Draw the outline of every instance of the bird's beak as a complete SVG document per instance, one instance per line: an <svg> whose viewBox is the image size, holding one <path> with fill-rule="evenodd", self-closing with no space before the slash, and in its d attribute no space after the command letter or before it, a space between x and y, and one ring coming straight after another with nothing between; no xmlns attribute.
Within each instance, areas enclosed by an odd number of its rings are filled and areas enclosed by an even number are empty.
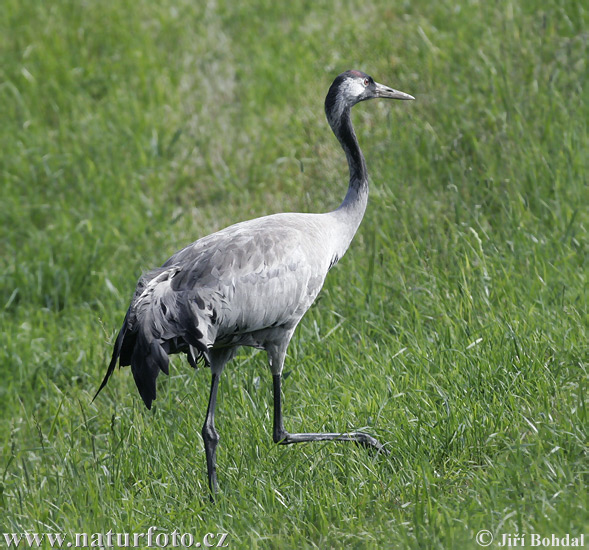
<svg viewBox="0 0 589 550"><path fill-rule="evenodd" d="M378 83L376 83L376 97L381 98L386 98L402 100L414 100L414 97L406 93L399 91Z"/></svg>

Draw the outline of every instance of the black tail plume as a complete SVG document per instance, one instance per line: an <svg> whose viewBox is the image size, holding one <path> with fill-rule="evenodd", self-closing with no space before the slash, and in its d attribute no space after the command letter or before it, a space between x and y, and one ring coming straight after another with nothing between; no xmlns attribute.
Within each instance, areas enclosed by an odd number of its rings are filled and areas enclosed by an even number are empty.
<svg viewBox="0 0 589 550"><path fill-rule="evenodd" d="M117 361L119 357L123 343L125 335L127 331L127 324L128 312L127 314L122 327L119 333L115 342L112 357L105 376L99 388L91 401L94 402L94 401L101 391L106 385L116 366Z"/></svg>
<svg viewBox="0 0 589 550"><path fill-rule="evenodd" d="M161 369L168 375L168 355L156 340L149 341L144 334L140 334L131 361L131 368L136 385L141 396L147 408L151 409L152 402L156 397L156 380Z"/></svg>

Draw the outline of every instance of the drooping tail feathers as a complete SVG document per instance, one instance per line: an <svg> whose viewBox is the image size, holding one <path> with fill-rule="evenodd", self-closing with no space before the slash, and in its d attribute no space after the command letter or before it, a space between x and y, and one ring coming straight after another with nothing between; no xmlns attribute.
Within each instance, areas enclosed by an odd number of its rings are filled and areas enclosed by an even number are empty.
<svg viewBox="0 0 589 550"><path fill-rule="evenodd" d="M156 381L160 370L169 375L169 355L186 351L190 365L196 368L199 359L203 359L208 362L208 346L214 337L210 332L215 329L207 322L207 316L201 307L202 299L196 299L193 292L173 288L171 282L181 268L160 268L145 275L139 280L136 291L120 331L115 342L112 357L105 376L96 394L94 400L106 385L116 366L118 359L120 366L130 365L137 388L148 410L156 396Z"/></svg>
<svg viewBox="0 0 589 550"><path fill-rule="evenodd" d="M99 388L91 401L94 401L99 394L106 385L116 366L117 361L119 357L121 350L126 331L127 323L128 311L123 324L115 342L112 357L105 376Z"/></svg>

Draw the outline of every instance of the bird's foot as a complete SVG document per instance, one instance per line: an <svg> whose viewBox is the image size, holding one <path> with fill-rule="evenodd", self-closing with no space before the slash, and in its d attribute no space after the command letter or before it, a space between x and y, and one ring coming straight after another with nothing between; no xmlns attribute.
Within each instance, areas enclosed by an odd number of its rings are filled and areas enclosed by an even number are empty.
<svg viewBox="0 0 589 550"><path fill-rule="evenodd" d="M357 445L365 447L371 450L384 455L388 455L391 453L377 439L363 432L339 433L296 433L292 434L285 431L282 431L274 435L274 441L279 444L286 445L305 442L320 441L351 441L356 443Z"/></svg>

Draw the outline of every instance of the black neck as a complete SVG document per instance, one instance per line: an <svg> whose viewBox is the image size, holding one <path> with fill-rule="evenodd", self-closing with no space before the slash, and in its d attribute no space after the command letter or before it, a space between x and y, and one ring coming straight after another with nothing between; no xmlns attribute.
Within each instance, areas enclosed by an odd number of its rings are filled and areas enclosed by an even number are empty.
<svg viewBox="0 0 589 550"><path fill-rule="evenodd" d="M345 197L339 207L333 212L339 232L334 240L334 257L341 258L349 246L361 222L366 208L368 197L368 179L365 161L357 140L353 127L350 115L350 111L353 103L346 101L346 97L340 93L341 76L335 80L326 97L325 106L326 115L331 128L345 152L349 168L349 186Z"/></svg>
<svg viewBox="0 0 589 550"><path fill-rule="evenodd" d="M342 113L339 119L339 123L332 126L334 133L338 139L346 155L348 163L350 175L350 188L360 188L367 184L367 171L364 157L358 143L351 120L349 108L345 108Z"/></svg>

